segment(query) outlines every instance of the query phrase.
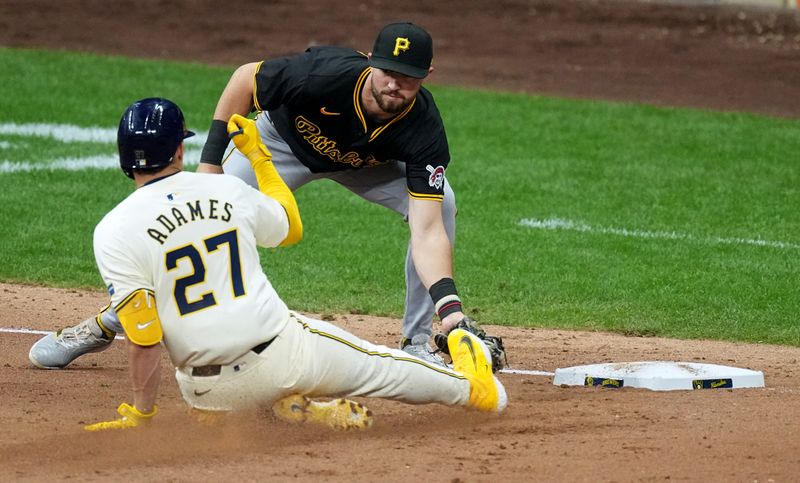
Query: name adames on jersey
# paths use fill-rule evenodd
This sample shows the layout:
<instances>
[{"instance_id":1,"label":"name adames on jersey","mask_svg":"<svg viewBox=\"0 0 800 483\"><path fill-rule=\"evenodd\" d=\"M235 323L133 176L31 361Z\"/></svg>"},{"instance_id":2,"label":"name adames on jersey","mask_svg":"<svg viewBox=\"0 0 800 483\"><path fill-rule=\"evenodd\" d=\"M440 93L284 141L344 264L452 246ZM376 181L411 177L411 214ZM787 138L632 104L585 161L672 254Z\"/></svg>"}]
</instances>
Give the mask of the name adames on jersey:
<instances>
[{"instance_id":1,"label":"name adames on jersey","mask_svg":"<svg viewBox=\"0 0 800 483\"><path fill-rule=\"evenodd\" d=\"M228 202L221 203L219 200L213 199L197 200L187 202L183 205L173 207L168 211L157 216L154 222L157 227L151 227L147 229L147 234L153 239L163 245L166 241L170 234L180 227L189 223L199 220L220 220L226 222L230 221L233 209L233 205Z\"/></svg>"}]
</instances>

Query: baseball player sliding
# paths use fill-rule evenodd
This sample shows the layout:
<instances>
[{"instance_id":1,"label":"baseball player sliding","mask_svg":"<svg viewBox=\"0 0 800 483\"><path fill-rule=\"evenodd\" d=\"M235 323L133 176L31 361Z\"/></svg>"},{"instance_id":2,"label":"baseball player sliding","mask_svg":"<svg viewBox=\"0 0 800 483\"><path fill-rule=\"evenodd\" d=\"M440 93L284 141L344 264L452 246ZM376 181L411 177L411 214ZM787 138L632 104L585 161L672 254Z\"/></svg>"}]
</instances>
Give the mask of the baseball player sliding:
<instances>
[{"instance_id":1,"label":"baseball player sliding","mask_svg":"<svg viewBox=\"0 0 800 483\"><path fill-rule=\"evenodd\" d=\"M411 235L405 263L406 297L401 348L410 354L444 366L442 358L430 348L434 314L441 318L443 334L458 326L476 333L490 346L497 368L503 361L504 352L500 339L485 336L475 322L465 316L453 276L451 244L455 241L455 196L444 173L451 159L444 126L432 94L421 85L432 70L433 44L431 36L422 28L410 23L392 23L381 29L370 54L339 47L314 47L298 55L244 64L234 71L218 102L197 172L230 173L256 187L256 176L247 157L235 151L223 161L229 142L226 123L233 114L245 115L257 110L257 133L273 154L273 165L292 191L319 178L333 180L364 199L392 210L407 219ZM30 351L30 360L39 367L63 368L84 353L106 349L113 339L114 332L122 330L113 310L105 310L95 317L41 339ZM446 337L438 336L436 346L447 353Z\"/></svg>"},{"instance_id":2,"label":"baseball player sliding","mask_svg":"<svg viewBox=\"0 0 800 483\"><path fill-rule=\"evenodd\" d=\"M88 430L124 429L148 423L157 413L156 399L159 380L160 349L163 345L176 369L176 377L183 399L194 409L213 413L271 404L291 396L361 396L382 397L410 403L438 403L467 406L483 411L500 412L506 407L506 390L493 374L490 351L477 336L461 328L451 331L447 342L454 364L453 369L430 363L399 350L371 344L331 324L303 316L288 309L269 282L260 265L257 246L272 247L296 243L302 238L302 223L294 197L272 164L272 155L262 143L254 122L235 114L226 125L238 150L248 158L257 180L258 191L235 177L183 172L183 139L194 134L186 130L181 110L167 99L149 98L130 105L119 123L118 140L121 168L138 188L103 218L94 231L94 250L98 268L111 296L111 304L128 338L128 354L133 383L133 402L119 405L120 418L86 426Z\"/></svg>"}]
</instances>

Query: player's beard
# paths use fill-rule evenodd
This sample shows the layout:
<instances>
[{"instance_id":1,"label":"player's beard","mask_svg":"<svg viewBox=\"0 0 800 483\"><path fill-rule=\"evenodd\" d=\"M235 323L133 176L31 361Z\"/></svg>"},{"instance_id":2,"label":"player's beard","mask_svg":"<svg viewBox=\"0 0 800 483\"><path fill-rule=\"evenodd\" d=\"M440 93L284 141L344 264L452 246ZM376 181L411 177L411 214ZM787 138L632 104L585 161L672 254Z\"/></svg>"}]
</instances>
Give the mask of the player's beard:
<instances>
[{"instance_id":1,"label":"player's beard","mask_svg":"<svg viewBox=\"0 0 800 483\"><path fill-rule=\"evenodd\" d=\"M374 99L380 108L385 112L391 114L397 114L403 110L412 102L413 98L408 99L404 98L392 97L388 94L393 94L397 91L385 91L382 93L372 84L370 89Z\"/></svg>"}]
</instances>

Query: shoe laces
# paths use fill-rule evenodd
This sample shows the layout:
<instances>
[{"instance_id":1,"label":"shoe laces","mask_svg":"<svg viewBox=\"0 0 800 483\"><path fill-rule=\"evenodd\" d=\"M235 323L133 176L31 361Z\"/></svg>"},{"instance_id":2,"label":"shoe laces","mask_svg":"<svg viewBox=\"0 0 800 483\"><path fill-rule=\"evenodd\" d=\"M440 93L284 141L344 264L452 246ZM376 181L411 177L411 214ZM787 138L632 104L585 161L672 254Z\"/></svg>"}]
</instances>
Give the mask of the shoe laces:
<instances>
[{"instance_id":1,"label":"shoe laces","mask_svg":"<svg viewBox=\"0 0 800 483\"><path fill-rule=\"evenodd\" d=\"M56 333L56 339L64 346L70 348L81 345L85 341L96 342L97 339L86 324L79 324L79 326L63 328Z\"/></svg>"},{"instance_id":2,"label":"shoe laces","mask_svg":"<svg viewBox=\"0 0 800 483\"><path fill-rule=\"evenodd\" d=\"M442 357L438 354L438 350L434 351L427 341L429 337L417 335L411 339L404 339L402 345L402 349L406 352L428 361L433 361L439 364L444 364Z\"/></svg>"},{"instance_id":3,"label":"shoe laces","mask_svg":"<svg viewBox=\"0 0 800 483\"><path fill-rule=\"evenodd\" d=\"M410 339L406 339L405 345L411 346L417 350L424 351L429 353L433 352L428 342L429 336L422 334L417 334Z\"/></svg>"},{"instance_id":4,"label":"shoe laces","mask_svg":"<svg viewBox=\"0 0 800 483\"><path fill-rule=\"evenodd\" d=\"M425 343L423 344L407 344L403 349L408 352L418 353L425 354L435 354L429 344Z\"/></svg>"}]
</instances>

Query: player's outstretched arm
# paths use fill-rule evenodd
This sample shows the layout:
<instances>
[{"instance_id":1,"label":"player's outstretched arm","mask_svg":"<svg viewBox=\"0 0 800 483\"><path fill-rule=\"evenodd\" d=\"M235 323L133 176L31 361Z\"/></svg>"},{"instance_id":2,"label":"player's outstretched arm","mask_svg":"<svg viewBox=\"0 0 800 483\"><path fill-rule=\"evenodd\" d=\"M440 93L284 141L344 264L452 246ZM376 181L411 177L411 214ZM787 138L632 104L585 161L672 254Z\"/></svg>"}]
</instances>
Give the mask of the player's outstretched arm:
<instances>
[{"instance_id":1,"label":"player's outstretched arm","mask_svg":"<svg viewBox=\"0 0 800 483\"><path fill-rule=\"evenodd\" d=\"M441 202L433 200L425 200L409 197L409 224L411 236L412 257L419 276L425 287L429 289L442 280L453 280L452 248L444 227L441 211ZM460 310L446 315L442 318L443 330L447 332L465 315Z\"/></svg>"},{"instance_id":2,"label":"player's outstretched arm","mask_svg":"<svg viewBox=\"0 0 800 483\"><path fill-rule=\"evenodd\" d=\"M114 307L128 340L128 357L134 394L132 406L126 403L121 404L117 410L121 418L85 426L86 430L95 431L136 427L146 423L158 412L155 403L160 377L160 363L161 347L159 342L164 338L155 298L149 289L139 289L124 297L117 294L122 300Z\"/></svg>"},{"instance_id":3,"label":"player's outstretched arm","mask_svg":"<svg viewBox=\"0 0 800 483\"><path fill-rule=\"evenodd\" d=\"M138 345L128 340L128 355L133 385L134 399L134 404L123 403L118 407L117 412L121 417L115 420L105 421L85 426L86 431L100 431L114 429L126 429L141 426L147 424L157 412L157 407L155 403L160 377L160 361L161 350L159 344L147 347Z\"/></svg>"},{"instance_id":4,"label":"player's outstretched arm","mask_svg":"<svg viewBox=\"0 0 800 483\"><path fill-rule=\"evenodd\" d=\"M464 314L453 278L452 249L443 226L440 202L432 200L422 200L409 197L409 223L411 231L412 254L415 266L422 282L428 288L435 305L435 310L441 319L441 333L433 337L438 348L448 354L447 334L456 328L464 329L478 336L487 346L491 352L494 372L502 368L507 364L502 338L487 336L478 323Z\"/></svg>"},{"instance_id":5,"label":"player's outstretched arm","mask_svg":"<svg viewBox=\"0 0 800 483\"><path fill-rule=\"evenodd\" d=\"M209 173L222 173L221 163L229 142L227 128L227 123L230 117L234 114L245 116L253 109L254 86L253 81L259 63L248 63L236 69L222 93L216 107L206 143L203 149L197 171Z\"/></svg>"},{"instance_id":6,"label":"player's outstretched arm","mask_svg":"<svg viewBox=\"0 0 800 483\"><path fill-rule=\"evenodd\" d=\"M272 155L262 142L254 121L234 113L227 125L227 129L237 148L249 159L255 173L258 185L261 192L277 201L282 205L287 214L289 225L288 234L279 246L293 245L302 239L302 222L294 195L279 175L272 162Z\"/></svg>"},{"instance_id":7,"label":"player's outstretched arm","mask_svg":"<svg viewBox=\"0 0 800 483\"><path fill-rule=\"evenodd\" d=\"M151 413L155 407L155 403L160 379L161 344L157 344L150 346L142 346L128 341L128 355L133 386L134 400L134 406L144 413Z\"/></svg>"}]
</instances>

